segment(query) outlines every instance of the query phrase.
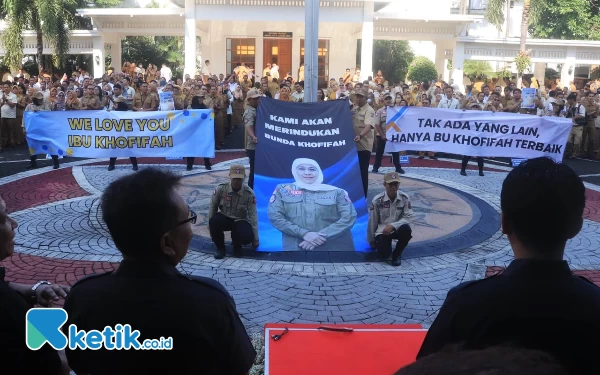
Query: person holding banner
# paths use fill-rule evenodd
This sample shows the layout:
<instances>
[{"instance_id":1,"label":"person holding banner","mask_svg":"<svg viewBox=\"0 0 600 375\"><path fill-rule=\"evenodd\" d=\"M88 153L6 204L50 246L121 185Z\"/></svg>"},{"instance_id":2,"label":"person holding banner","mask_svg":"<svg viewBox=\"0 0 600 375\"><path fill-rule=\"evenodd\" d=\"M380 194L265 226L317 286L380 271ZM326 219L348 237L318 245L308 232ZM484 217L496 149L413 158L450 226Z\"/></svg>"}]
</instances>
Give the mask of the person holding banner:
<instances>
[{"instance_id":1,"label":"person holding banner","mask_svg":"<svg viewBox=\"0 0 600 375\"><path fill-rule=\"evenodd\" d=\"M205 105L205 97L208 90L206 86L202 85L200 89L198 94L192 97L190 107L192 109L205 109L209 108ZM186 157L186 170L190 172L193 168L195 157ZM210 158L204 157L205 170L212 170L211 161L210 163Z\"/></svg>"},{"instance_id":2,"label":"person holding banner","mask_svg":"<svg viewBox=\"0 0 600 375\"><path fill-rule=\"evenodd\" d=\"M396 172L392 172L385 175L383 184L385 191L376 195L373 199L369 211L369 219L367 233L367 240L372 248L376 248L380 258L385 259L392 255L392 266L396 267L401 265L401 254L408 244L412 236L412 231L407 220L411 218L413 214L409 196L398 189L400 184L400 175ZM398 240L392 253L392 240Z\"/></svg>"},{"instance_id":3,"label":"person holding banner","mask_svg":"<svg viewBox=\"0 0 600 375\"><path fill-rule=\"evenodd\" d=\"M389 94L385 94L384 99L384 106L378 109L375 114L376 122L375 126L378 134L377 141L375 161L373 167L372 172L377 174L381 163L387 141L386 134L387 107L392 106L392 96ZM399 152L392 152L392 160L397 172L403 174L405 173L400 164L399 157Z\"/></svg>"},{"instance_id":4,"label":"person holding banner","mask_svg":"<svg viewBox=\"0 0 600 375\"><path fill-rule=\"evenodd\" d=\"M467 177L466 168L471 157L471 156L464 155L461 162L461 169L460 174ZM483 170L484 166L484 162L483 157L477 157L477 161L479 172L479 176L484 176ZM466 109L473 110L482 110L481 106L477 103L471 103L470 107L463 109L466 110Z\"/></svg>"},{"instance_id":5,"label":"person holding banner","mask_svg":"<svg viewBox=\"0 0 600 375\"><path fill-rule=\"evenodd\" d=\"M295 180L291 183L277 185L270 199L267 212L271 224L282 233L282 240L283 250L314 250L323 251L342 250L349 251L355 248L351 230L357 220L357 212L347 192L343 189L331 185L323 184L323 173L319 165L315 160L306 158L297 158L292 164L292 174Z\"/></svg>"},{"instance_id":6,"label":"person holding banner","mask_svg":"<svg viewBox=\"0 0 600 375\"><path fill-rule=\"evenodd\" d=\"M26 112L33 111L31 112L46 111L51 111L50 106L44 101L44 97L42 92L38 91L33 94L32 99L32 103L28 104L24 111ZM37 168L37 155L30 155L30 164L27 168L28 170ZM51 155L53 162L53 169L58 169L59 167L58 155ZM24 127L24 132L26 135L26 130Z\"/></svg>"},{"instance_id":7,"label":"person holding banner","mask_svg":"<svg viewBox=\"0 0 600 375\"><path fill-rule=\"evenodd\" d=\"M356 98L354 108L352 109L353 117L353 124L355 135L354 141L357 145L358 158L365 198L367 197L368 187L368 171L371 153L374 141L374 134L373 130L378 125L375 116L375 112L371 106L367 103L367 99L369 93L367 88L362 88L355 93Z\"/></svg>"},{"instance_id":8,"label":"person holding banner","mask_svg":"<svg viewBox=\"0 0 600 375\"><path fill-rule=\"evenodd\" d=\"M218 185L213 194L210 203L208 217L211 237L217 248L214 258L221 259L225 257L226 251L224 239L224 231L231 231L234 256L241 256L241 246L252 243L255 250L259 246L258 219L256 205L256 200L254 192L248 185L244 184L245 174L245 168L238 164L232 164L229 172L230 182Z\"/></svg>"}]
</instances>

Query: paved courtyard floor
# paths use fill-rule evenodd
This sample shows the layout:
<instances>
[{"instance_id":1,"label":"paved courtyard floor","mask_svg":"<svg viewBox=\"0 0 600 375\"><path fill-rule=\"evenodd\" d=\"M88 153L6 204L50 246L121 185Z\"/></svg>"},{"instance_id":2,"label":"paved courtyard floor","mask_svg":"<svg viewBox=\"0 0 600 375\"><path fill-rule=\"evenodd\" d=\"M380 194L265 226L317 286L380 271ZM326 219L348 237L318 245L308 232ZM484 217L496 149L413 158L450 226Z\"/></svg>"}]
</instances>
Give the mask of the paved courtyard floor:
<instances>
[{"instance_id":1,"label":"paved courtyard floor","mask_svg":"<svg viewBox=\"0 0 600 375\"><path fill-rule=\"evenodd\" d=\"M214 247L208 238L207 221L208 202L215 184L227 180L228 166L235 162L248 163L241 152L218 152L213 171L206 171L202 165L187 173L182 161L168 161L157 159L140 159L141 168L151 165L167 168L184 176L181 193L199 216L190 250L180 267L181 272L215 278L229 290L249 331L258 331L266 322L319 323L419 323L426 326L432 322L449 289L461 282L485 277L502 270L512 259L510 246L499 230L499 192L508 168L496 166L487 167L485 177L478 176L473 165L467 177L459 175L457 162L412 159L400 187L411 195L416 216L413 222L413 240L405 252L402 267L394 268L385 263L368 261L349 261L343 257L297 261L292 258L255 256L248 250L243 258L213 259ZM0 178L0 193L18 223L16 254L2 263L7 269L7 280L30 283L43 280L71 285L84 275L115 270L121 259L101 219L98 204L103 189L114 179L132 172L126 158L112 173L106 170L106 161L84 160L68 163L58 170L44 168ZM584 228L580 234L567 244L566 258L574 270L600 284L600 188L588 183ZM381 191L382 173L370 175L370 197ZM391 171L389 159L380 172Z\"/></svg>"}]
</instances>

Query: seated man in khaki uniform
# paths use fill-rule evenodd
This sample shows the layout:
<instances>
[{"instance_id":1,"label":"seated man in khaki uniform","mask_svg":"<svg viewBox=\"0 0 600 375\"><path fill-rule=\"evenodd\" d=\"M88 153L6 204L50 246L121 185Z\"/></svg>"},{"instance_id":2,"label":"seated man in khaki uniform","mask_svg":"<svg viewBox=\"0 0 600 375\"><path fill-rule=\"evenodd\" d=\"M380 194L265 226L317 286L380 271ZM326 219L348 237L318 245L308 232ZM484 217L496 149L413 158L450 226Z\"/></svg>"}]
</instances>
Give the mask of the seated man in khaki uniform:
<instances>
[{"instance_id":1,"label":"seated man in khaki uniform","mask_svg":"<svg viewBox=\"0 0 600 375\"><path fill-rule=\"evenodd\" d=\"M244 183L245 176L245 168L237 163L230 166L230 182L218 185L213 194L210 204L208 217L211 237L217 248L214 259L221 259L225 257L226 252L224 238L224 231L231 231L234 256L241 256L242 245L253 244L254 250L259 246L258 223L255 194L251 188Z\"/></svg>"},{"instance_id":2,"label":"seated man in khaki uniform","mask_svg":"<svg viewBox=\"0 0 600 375\"><path fill-rule=\"evenodd\" d=\"M392 266L396 267L401 264L400 256L412 237L412 232L407 219L411 218L413 214L410 199L407 194L399 190L400 180L400 175L396 172L391 172L384 176L384 184L385 191L379 194L374 197L370 206L367 239L372 248L376 248L379 256L383 259L387 259L392 253ZM393 252L391 247L393 238L398 241Z\"/></svg>"}]
</instances>

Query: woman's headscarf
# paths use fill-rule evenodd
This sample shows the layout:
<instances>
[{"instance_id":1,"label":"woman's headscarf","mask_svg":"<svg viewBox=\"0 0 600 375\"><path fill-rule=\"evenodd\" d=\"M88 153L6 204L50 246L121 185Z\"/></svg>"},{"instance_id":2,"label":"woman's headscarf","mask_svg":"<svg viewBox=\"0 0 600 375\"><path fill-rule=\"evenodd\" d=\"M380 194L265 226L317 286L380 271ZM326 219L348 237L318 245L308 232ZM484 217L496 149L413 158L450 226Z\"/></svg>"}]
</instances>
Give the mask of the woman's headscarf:
<instances>
[{"instance_id":1,"label":"woman's headscarf","mask_svg":"<svg viewBox=\"0 0 600 375\"><path fill-rule=\"evenodd\" d=\"M295 185L300 188L312 191L329 191L338 189L340 188L330 185L322 184L323 180L323 173L319 165L315 160L306 158L298 158L293 161L292 167L292 173L294 177L295 181ZM299 176L296 170L300 164L309 164L317 169L318 173L315 183L311 184L305 184Z\"/></svg>"},{"instance_id":2,"label":"woman's headscarf","mask_svg":"<svg viewBox=\"0 0 600 375\"><path fill-rule=\"evenodd\" d=\"M57 97L55 105L55 110L64 110L65 108L65 99L66 93L63 91L59 92L61 93L57 93Z\"/></svg>"}]
</instances>

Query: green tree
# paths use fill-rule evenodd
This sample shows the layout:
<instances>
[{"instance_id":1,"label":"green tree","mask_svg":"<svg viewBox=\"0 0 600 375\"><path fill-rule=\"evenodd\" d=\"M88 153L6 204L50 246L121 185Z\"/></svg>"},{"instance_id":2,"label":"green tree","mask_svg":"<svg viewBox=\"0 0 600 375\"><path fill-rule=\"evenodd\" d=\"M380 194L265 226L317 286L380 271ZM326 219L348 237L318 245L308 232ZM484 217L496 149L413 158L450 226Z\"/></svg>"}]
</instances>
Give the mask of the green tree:
<instances>
[{"instance_id":1,"label":"green tree","mask_svg":"<svg viewBox=\"0 0 600 375\"><path fill-rule=\"evenodd\" d=\"M489 62L485 61L473 60L468 60L464 62L463 73L472 81L485 77L490 76L492 72L492 68Z\"/></svg>"},{"instance_id":2,"label":"green tree","mask_svg":"<svg viewBox=\"0 0 600 375\"><path fill-rule=\"evenodd\" d=\"M438 73L435 65L432 61L425 57L420 56L415 58L411 63L408 69L408 73L407 78L414 82L425 82L435 80L438 78Z\"/></svg>"},{"instance_id":3,"label":"green tree","mask_svg":"<svg viewBox=\"0 0 600 375\"><path fill-rule=\"evenodd\" d=\"M568 39L593 40L600 40L600 0L546 0L542 1L537 1L533 4L538 8L533 10L531 14L531 24L529 30L532 37L537 38Z\"/></svg>"},{"instance_id":4,"label":"green tree","mask_svg":"<svg viewBox=\"0 0 600 375\"><path fill-rule=\"evenodd\" d=\"M123 61L133 62L137 64L142 63L146 68L150 63L159 67L164 63L168 65L173 71L175 75L181 75L182 70L184 63L184 57L182 53L184 41L182 37L160 36L153 37L151 36L137 36L135 37L127 37L122 42L122 53ZM121 67L115 67L117 70Z\"/></svg>"},{"instance_id":5,"label":"green tree","mask_svg":"<svg viewBox=\"0 0 600 375\"><path fill-rule=\"evenodd\" d=\"M372 64L374 72L381 70L389 83L403 81L406 76L410 62L414 59L414 55L407 41L378 40L374 40L373 47L373 60ZM357 45L357 51L356 66L360 68L361 54L361 48L362 40L359 39Z\"/></svg>"},{"instance_id":6,"label":"green tree","mask_svg":"<svg viewBox=\"0 0 600 375\"><path fill-rule=\"evenodd\" d=\"M414 59L414 55L411 50L407 41L381 40L375 40L373 50L373 68L374 72L381 70L389 83L403 81L407 74L410 62Z\"/></svg>"}]
</instances>

